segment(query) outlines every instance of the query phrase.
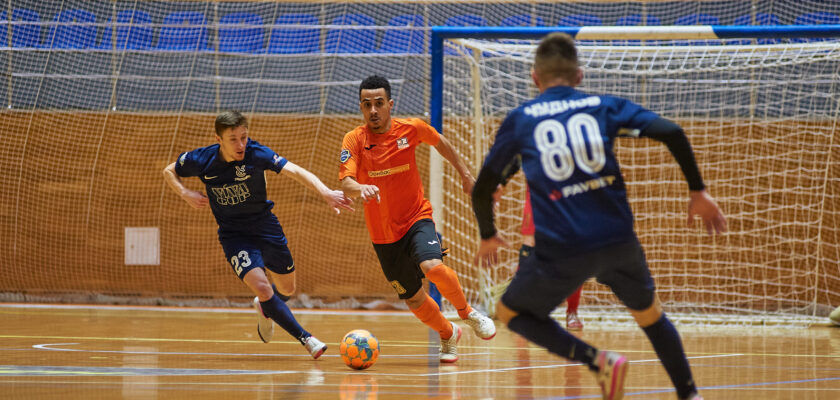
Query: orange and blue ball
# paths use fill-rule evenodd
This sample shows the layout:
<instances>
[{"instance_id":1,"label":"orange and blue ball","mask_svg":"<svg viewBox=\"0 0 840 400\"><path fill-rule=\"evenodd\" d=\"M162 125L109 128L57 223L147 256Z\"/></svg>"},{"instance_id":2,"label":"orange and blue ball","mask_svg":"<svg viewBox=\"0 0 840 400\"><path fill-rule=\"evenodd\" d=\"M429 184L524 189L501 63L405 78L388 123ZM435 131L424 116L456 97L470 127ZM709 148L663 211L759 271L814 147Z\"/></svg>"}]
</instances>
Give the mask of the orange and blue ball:
<instances>
[{"instance_id":1,"label":"orange and blue ball","mask_svg":"<svg viewBox=\"0 0 840 400\"><path fill-rule=\"evenodd\" d=\"M343 338L340 344L340 355L345 364L351 368L361 370L368 368L376 362L379 354L379 345L378 341L369 331L359 329L348 332Z\"/></svg>"}]
</instances>

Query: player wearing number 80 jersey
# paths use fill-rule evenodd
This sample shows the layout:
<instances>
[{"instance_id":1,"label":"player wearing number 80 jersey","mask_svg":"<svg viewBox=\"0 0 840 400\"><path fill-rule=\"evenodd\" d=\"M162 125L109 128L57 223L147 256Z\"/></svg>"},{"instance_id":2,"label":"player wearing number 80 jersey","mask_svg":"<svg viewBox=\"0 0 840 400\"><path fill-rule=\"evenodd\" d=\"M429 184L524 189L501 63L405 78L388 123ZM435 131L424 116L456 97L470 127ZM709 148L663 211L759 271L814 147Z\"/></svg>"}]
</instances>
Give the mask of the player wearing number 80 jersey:
<instances>
[{"instance_id":1,"label":"player wearing number 80 jersey","mask_svg":"<svg viewBox=\"0 0 840 400\"><path fill-rule=\"evenodd\" d=\"M627 100L609 96L595 96L580 92L569 86L555 86L548 89L535 99L512 111L500 127L493 147L485 164L486 168L501 172L519 153L530 190L537 236L560 245L567 251L581 252L633 238L633 218L626 197L625 185L612 149L614 140L621 133L638 137L641 131L657 119L657 115Z\"/></svg>"},{"instance_id":2,"label":"player wearing number 80 jersey","mask_svg":"<svg viewBox=\"0 0 840 400\"><path fill-rule=\"evenodd\" d=\"M482 238L475 261L488 264L494 260L497 248L507 244L496 232L493 220L492 193L521 166L527 178L535 225L535 255L524 259L507 289L497 304L497 316L512 330L555 353L587 365L595 374L606 400L622 399L628 360L616 352L601 351L567 332L548 315L553 309L591 277L608 286L626 306L647 335L670 377L680 399L699 399L679 334L662 311L644 255L633 229L633 217L627 200L624 182L612 146L619 135L651 138L665 143L681 167L690 188L689 221L696 215L701 217L709 233L725 231L725 221L713 199L707 194L687 138L679 126L628 100L610 96L586 94L575 89L583 78L574 42L568 35L557 33L545 37L537 47L532 77L541 94L509 113L501 125L474 187L473 205Z\"/></svg>"}]
</instances>

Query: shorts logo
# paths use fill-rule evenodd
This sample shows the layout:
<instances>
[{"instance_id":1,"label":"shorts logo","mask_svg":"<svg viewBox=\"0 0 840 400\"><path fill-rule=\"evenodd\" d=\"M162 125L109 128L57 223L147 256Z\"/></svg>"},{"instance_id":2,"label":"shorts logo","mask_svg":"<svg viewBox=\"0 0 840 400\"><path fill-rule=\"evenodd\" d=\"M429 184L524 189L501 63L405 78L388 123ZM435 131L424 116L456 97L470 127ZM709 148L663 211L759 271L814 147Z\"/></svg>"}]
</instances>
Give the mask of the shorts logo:
<instances>
[{"instance_id":1,"label":"shorts logo","mask_svg":"<svg viewBox=\"0 0 840 400\"><path fill-rule=\"evenodd\" d=\"M390 282L394 289L398 294L404 294L407 292L406 291L402 285L396 280L394 280Z\"/></svg>"},{"instance_id":2,"label":"shorts logo","mask_svg":"<svg viewBox=\"0 0 840 400\"><path fill-rule=\"evenodd\" d=\"M342 149L340 155L340 162L343 163L344 163L351 158L351 154L349 150L345 149Z\"/></svg>"},{"instance_id":3,"label":"shorts logo","mask_svg":"<svg viewBox=\"0 0 840 400\"><path fill-rule=\"evenodd\" d=\"M402 137L397 140L397 145L398 149L403 149L408 147L409 145L407 138L408 137Z\"/></svg>"}]
</instances>

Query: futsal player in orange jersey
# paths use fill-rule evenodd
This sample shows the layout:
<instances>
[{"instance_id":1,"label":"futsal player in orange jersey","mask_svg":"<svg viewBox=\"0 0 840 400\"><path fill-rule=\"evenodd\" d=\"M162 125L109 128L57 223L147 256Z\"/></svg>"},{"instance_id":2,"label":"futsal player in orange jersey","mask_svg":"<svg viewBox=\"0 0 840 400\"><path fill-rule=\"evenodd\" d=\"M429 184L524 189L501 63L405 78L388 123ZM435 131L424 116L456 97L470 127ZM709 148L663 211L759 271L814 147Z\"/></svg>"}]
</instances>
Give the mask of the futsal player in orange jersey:
<instances>
[{"instance_id":1,"label":"futsal player in orange jersey","mask_svg":"<svg viewBox=\"0 0 840 400\"><path fill-rule=\"evenodd\" d=\"M441 338L439 358L442 363L452 363L458 360L456 346L461 334L461 328L444 317L437 304L422 288L423 275L436 285L442 295L457 309L459 317L472 328L478 337L488 340L496 335L494 322L468 304L455 271L443 263L441 246L432 217L433 211L430 203L425 197L422 183L415 160L415 150L420 143L430 144L455 168L461 179L464 192L470 194L474 183L473 176L447 140L425 122L417 118L392 119L390 113L394 104L388 79L378 76L370 76L361 83L359 90L360 109L366 123L348 132L344 137L340 154L340 169L339 176L345 196L353 199L361 197L365 201L364 212L367 228L384 274L399 296L422 322L439 333Z\"/></svg>"},{"instance_id":2,"label":"futsal player in orange jersey","mask_svg":"<svg viewBox=\"0 0 840 400\"><path fill-rule=\"evenodd\" d=\"M523 210L523 219L521 227L522 243L520 249L519 264L521 265L523 260L533 254L533 249L535 245L535 227L534 223L530 197L530 193L527 189L525 203ZM566 313L566 324L567 330L574 331L579 331L583 329L583 324L577 314L579 304L582 290L582 286L566 299L567 306Z\"/></svg>"}]
</instances>

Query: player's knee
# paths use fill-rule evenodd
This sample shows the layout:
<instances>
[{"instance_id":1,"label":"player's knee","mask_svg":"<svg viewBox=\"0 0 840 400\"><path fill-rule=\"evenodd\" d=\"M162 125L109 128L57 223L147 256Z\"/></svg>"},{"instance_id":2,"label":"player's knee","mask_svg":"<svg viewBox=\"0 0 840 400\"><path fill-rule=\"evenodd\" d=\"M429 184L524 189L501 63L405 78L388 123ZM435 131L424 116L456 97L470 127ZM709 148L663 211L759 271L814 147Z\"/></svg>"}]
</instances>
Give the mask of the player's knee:
<instances>
[{"instance_id":1,"label":"player's knee","mask_svg":"<svg viewBox=\"0 0 840 400\"><path fill-rule=\"evenodd\" d=\"M267 283L265 284L258 284L253 286L252 288L257 296L261 302L270 300L274 294L272 287Z\"/></svg>"},{"instance_id":2,"label":"player's knee","mask_svg":"<svg viewBox=\"0 0 840 400\"><path fill-rule=\"evenodd\" d=\"M428 273L429 270L443 263L441 259L432 259L430 260L426 260L421 262L420 265L421 270L425 273Z\"/></svg>"},{"instance_id":3,"label":"player's knee","mask_svg":"<svg viewBox=\"0 0 840 400\"><path fill-rule=\"evenodd\" d=\"M630 312L640 327L644 328L652 325L658 321L661 318L663 311L658 297L654 297L653 303L647 308L643 310L634 310L630 309Z\"/></svg>"},{"instance_id":4,"label":"player's knee","mask_svg":"<svg viewBox=\"0 0 840 400\"><path fill-rule=\"evenodd\" d=\"M279 282L275 284L279 293L283 295L289 296L293 295L296 289L296 286L294 281L290 282Z\"/></svg>"},{"instance_id":5,"label":"player's knee","mask_svg":"<svg viewBox=\"0 0 840 400\"><path fill-rule=\"evenodd\" d=\"M496 304L496 317L503 323L508 325L509 321L518 315L518 313L512 310L506 306L499 300Z\"/></svg>"},{"instance_id":6,"label":"player's knee","mask_svg":"<svg viewBox=\"0 0 840 400\"><path fill-rule=\"evenodd\" d=\"M418 290L415 294L408 298L404 300L408 307L413 310L418 308L422 306L425 301L426 297L426 293L422 290Z\"/></svg>"}]
</instances>

